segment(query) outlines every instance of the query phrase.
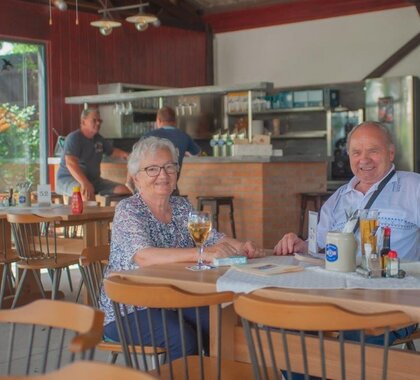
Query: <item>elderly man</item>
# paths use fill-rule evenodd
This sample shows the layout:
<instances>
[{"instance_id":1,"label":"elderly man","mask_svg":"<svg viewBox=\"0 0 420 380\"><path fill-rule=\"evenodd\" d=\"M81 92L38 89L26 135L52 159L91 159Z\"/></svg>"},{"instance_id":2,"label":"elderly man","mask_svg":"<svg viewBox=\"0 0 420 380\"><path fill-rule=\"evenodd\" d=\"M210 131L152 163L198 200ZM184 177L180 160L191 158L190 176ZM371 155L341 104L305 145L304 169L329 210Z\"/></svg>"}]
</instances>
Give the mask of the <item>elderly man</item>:
<instances>
[{"instance_id":1,"label":"elderly man","mask_svg":"<svg viewBox=\"0 0 420 380\"><path fill-rule=\"evenodd\" d=\"M351 168L354 176L349 183L339 188L328 200L321 209L317 240L320 247L324 248L327 231L341 231L347 221L346 213L364 208L370 198L381 182L389 175L391 176L389 180L374 202L371 208L380 209L379 221L381 226L391 226L392 234L391 248L398 252L400 258L408 260L420 260L420 174L411 172L396 171L393 162L395 155L395 147L390 133L386 127L380 123L368 121L357 126L349 133L347 145ZM287 233L278 243L275 248L275 254L280 255L290 254L296 252L307 252L308 244L293 233ZM355 237L360 238L357 232Z\"/></svg>"},{"instance_id":2,"label":"elderly man","mask_svg":"<svg viewBox=\"0 0 420 380\"><path fill-rule=\"evenodd\" d=\"M99 133L101 122L99 111L95 108L82 110L80 129L72 132L66 137L64 148L61 158L60 166L57 173L56 190L59 194L71 195L74 186L80 186L82 197L84 201L95 199L95 194L107 195L112 194L118 194L120 195L131 194L131 191L125 186L100 177L100 164L104 153L114 158L118 158L127 159L128 155L127 153L117 148L113 148L110 142L104 139Z\"/></svg>"},{"instance_id":3,"label":"elderly man","mask_svg":"<svg viewBox=\"0 0 420 380\"><path fill-rule=\"evenodd\" d=\"M408 260L420 260L420 174L410 172L396 171L393 162L395 155L395 147L390 133L385 126L377 122L367 121L356 126L348 135L347 146L351 168L354 176L349 183L339 188L327 201L321 209L317 240L320 247L324 247L327 231L342 230L347 220L346 213L364 208L372 195L382 181L388 180L371 207L380 209L380 226L390 226L392 231L391 249L396 250L401 258ZM288 233L279 241L274 250L276 255L285 255L297 252L307 252L308 244L293 233ZM407 337L416 329L416 325L412 325L405 328L390 332L389 343L392 344L395 340ZM371 336L367 335L366 342L371 344L384 345L384 335ZM346 340L360 341L360 333L356 331L347 331L344 335ZM303 375L294 373L291 380L298 380L303 379Z\"/></svg>"}]
</instances>

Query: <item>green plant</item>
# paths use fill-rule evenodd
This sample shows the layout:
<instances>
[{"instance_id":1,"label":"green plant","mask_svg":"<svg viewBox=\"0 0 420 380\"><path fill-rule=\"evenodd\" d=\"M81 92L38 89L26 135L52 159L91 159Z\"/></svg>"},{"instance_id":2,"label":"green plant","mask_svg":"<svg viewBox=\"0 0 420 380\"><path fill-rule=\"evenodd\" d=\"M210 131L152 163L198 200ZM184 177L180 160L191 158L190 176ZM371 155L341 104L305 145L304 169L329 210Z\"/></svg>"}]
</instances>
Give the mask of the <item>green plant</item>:
<instances>
[{"instance_id":1,"label":"green plant","mask_svg":"<svg viewBox=\"0 0 420 380\"><path fill-rule=\"evenodd\" d=\"M34 183L38 183L38 168L40 152L39 149L39 122L38 113L35 106L30 106L21 108L16 105L12 105L5 103L0 105L0 163L4 163L5 173L6 177L17 178L22 177L22 172L16 172L16 167L10 164L14 162L24 164L28 169L24 175Z\"/></svg>"}]
</instances>

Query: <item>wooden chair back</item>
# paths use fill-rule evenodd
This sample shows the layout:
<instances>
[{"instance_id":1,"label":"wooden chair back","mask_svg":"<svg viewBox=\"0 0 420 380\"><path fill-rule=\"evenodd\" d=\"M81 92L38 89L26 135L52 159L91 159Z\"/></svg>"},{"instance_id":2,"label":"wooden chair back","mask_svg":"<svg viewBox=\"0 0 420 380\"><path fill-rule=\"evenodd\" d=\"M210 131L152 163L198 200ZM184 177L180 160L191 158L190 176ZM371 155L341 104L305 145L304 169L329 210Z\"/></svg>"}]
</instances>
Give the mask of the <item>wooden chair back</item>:
<instances>
[{"instance_id":1,"label":"wooden chair back","mask_svg":"<svg viewBox=\"0 0 420 380\"><path fill-rule=\"evenodd\" d=\"M148 374L129 368L97 362L87 361L78 361L62 368L56 371L50 372L43 375L25 376L9 376L1 377L5 380L23 380L27 379L52 380L72 380L76 379L81 380L90 380L94 379L109 380L125 379L128 380L152 380L156 378Z\"/></svg>"},{"instance_id":2,"label":"wooden chair back","mask_svg":"<svg viewBox=\"0 0 420 380\"><path fill-rule=\"evenodd\" d=\"M56 226L59 221L59 218L46 218L31 214L8 214L7 219L10 223L14 240L17 253L20 259L28 262L31 260L48 259L52 259L56 260L57 254L57 245Z\"/></svg>"},{"instance_id":3,"label":"wooden chair back","mask_svg":"<svg viewBox=\"0 0 420 380\"><path fill-rule=\"evenodd\" d=\"M102 245L104 246L90 247L83 249L81 256L79 260L80 269L84 283L88 292L90 302L94 307L99 308L99 300L105 266L109 258L110 250L110 245Z\"/></svg>"},{"instance_id":4,"label":"wooden chair back","mask_svg":"<svg viewBox=\"0 0 420 380\"><path fill-rule=\"evenodd\" d=\"M400 311L365 314L356 313L328 303L313 303L273 300L251 294L239 296L234 302L234 309L241 318L253 367L255 379L269 379L269 371L273 371L279 379L285 373L290 379L296 373L328 379L386 379L389 346L388 342L390 329L412 323L410 317ZM381 329L385 334L385 346L370 346L365 343L365 333L367 329ZM360 330L360 342L349 342L344 340L344 331ZM337 332L332 338L331 332Z\"/></svg>"},{"instance_id":5,"label":"wooden chair back","mask_svg":"<svg viewBox=\"0 0 420 380\"><path fill-rule=\"evenodd\" d=\"M25 375L35 372L42 373L59 368L63 365L73 361L77 358L88 360L93 360L95 347L102 339L104 316L102 312L88 306L60 301L38 300L17 309L0 311L0 324L8 324L9 331L7 343L6 334L2 342L7 351L7 356L1 360L7 363L6 375L15 373L24 367ZM23 355L25 359L22 364L22 343L27 342L26 351Z\"/></svg>"},{"instance_id":6,"label":"wooden chair back","mask_svg":"<svg viewBox=\"0 0 420 380\"><path fill-rule=\"evenodd\" d=\"M222 304L233 300L233 292L198 294L185 291L170 285L156 284L135 283L118 276L114 276L104 280L105 293L112 300L120 339L128 365L140 369L140 362L132 363L129 353L129 349L134 349L135 344L133 336L127 324L128 316L136 310L146 307L149 327L143 326L134 313L135 327L139 337L141 348L145 347L142 341L142 329L147 328L154 332L153 320L150 309L160 309L164 326L166 325L168 310L177 312L178 325L182 327L182 310L186 308L195 308L195 315L199 316L199 307L212 306L217 308L217 353L215 369L212 376L221 379L221 324ZM197 338L198 356L187 357L186 352L185 340L183 335L185 331L181 328L181 336L179 344L182 349L183 354L182 358L172 361L167 335L163 345L159 345L151 334L152 345L156 350L164 348L167 353L167 364L160 365L157 355L153 354L157 374L163 378L168 378L172 379L179 378L187 379L192 378L209 378L206 374L206 361L204 357L202 332L199 322L195 331ZM143 369L148 370L148 363L143 359Z\"/></svg>"}]
</instances>

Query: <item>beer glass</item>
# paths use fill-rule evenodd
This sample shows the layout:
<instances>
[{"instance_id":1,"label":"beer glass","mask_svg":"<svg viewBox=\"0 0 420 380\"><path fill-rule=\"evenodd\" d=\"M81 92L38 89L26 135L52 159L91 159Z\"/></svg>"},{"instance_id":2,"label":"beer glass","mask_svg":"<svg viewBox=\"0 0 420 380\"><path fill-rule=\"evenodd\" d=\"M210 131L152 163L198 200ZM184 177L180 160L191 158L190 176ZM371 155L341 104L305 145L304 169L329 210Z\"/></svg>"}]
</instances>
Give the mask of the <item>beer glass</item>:
<instances>
[{"instance_id":1,"label":"beer glass","mask_svg":"<svg viewBox=\"0 0 420 380\"><path fill-rule=\"evenodd\" d=\"M371 253L378 253L376 232L377 232L379 225L379 219L378 221L379 214L379 210L375 209L364 209L360 211L360 223L359 227L360 231L360 237L362 257L363 259L365 256L365 244L370 244L372 249Z\"/></svg>"}]
</instances>

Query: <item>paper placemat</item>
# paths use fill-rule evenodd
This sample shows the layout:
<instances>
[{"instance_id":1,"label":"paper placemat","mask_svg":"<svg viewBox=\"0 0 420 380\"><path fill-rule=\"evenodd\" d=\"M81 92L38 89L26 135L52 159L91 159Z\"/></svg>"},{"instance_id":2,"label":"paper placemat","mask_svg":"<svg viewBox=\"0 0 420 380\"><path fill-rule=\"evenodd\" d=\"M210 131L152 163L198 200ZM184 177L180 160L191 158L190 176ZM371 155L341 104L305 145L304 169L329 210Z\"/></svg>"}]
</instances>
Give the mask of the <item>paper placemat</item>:
<instances>
[{"instance_id":1,"label":"paper placemat","mask_svg":"<svg viewBox=\"0 0 420 380\"><path fill-rule=\"evenodd\" d=\"M323 268L298 261L291 256L278 257L274 256L249 261L251 262L259 262L274 263L288 265L301 265L305 267L304 271L291 273L286 273L269 276L261 276L248 273L231 268L222 276L217 281L216 285L218 291L232 291L236 293L248 293L261 288L270 287L292 288L299 289L404 289L420 289L420 272L416 266L416 271L411 272L407 265L407 275L404 279L390 278L378 278L366 279L355 273L344 273L328 271Z\"/></svg>"}]
</instances>

